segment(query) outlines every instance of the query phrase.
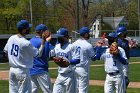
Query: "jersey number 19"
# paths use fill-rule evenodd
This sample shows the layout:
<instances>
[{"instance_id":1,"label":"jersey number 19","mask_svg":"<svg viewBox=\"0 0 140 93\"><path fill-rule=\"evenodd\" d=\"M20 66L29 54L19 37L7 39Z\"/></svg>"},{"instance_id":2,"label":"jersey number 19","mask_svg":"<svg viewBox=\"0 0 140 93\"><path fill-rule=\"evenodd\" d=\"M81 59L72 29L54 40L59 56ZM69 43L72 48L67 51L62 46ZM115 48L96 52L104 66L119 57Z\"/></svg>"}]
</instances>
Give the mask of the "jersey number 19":
<instances>
[{"instance_id":1,"label":"jersey number 19","mask_svg":"<svg viewBox=\"0 0 140 93\"><path fill-rule=\"evenodd\" d=\"M12 44L11 55L14 55L16 58L18 56L19 46L14 44Z\"/></svg>"}]
</instances>

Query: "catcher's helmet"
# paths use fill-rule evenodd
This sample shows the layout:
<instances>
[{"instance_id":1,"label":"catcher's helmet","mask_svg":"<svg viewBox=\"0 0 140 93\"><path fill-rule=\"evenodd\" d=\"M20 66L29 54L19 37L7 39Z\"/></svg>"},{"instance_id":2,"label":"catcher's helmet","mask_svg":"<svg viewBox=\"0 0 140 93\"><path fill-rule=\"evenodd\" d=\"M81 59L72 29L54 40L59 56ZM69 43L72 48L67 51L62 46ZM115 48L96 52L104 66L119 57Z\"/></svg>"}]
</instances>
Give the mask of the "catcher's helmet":
<instances>
[{"instance_id":1,"label":"catcher's helmet","mask_svg":"<svg viewBox=\"0 0 140 93\"><path fill-rule=\"evenodd\" d=\"M120 27L118 27L116 31L117 35L120 35L122 32L123 34L127 33L127 31L126 27L122 26Z\"/></svg>"}]
</instances>

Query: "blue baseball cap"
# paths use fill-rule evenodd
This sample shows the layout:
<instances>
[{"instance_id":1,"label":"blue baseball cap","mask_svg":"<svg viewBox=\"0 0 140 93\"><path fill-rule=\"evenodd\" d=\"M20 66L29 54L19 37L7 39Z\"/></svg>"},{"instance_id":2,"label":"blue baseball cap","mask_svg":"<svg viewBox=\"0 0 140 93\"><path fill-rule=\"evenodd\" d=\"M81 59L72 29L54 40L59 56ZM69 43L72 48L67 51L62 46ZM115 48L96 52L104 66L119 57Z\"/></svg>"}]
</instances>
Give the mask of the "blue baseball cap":
<instances>
[{"instance_id":1,"label":"blue baseball cap","mask_svg":"<svg viewBox=\"0 0 140 93\"><path fill-rule=\"evenodd\" d=\"M68 35L68 29L66 28L60 28L57 32L56 36L59 37L63 37Z\"/></svg>"},{"instance_id":2,"label":"blue baseball cap","mask_svg":"<svg viewBox=\"0 0 140 93\"><path fill-rule=\"evenodd\" d=\"M117 36L115 32L112 32L108 34L107 38L117 38Z\"/></svg>"},{"instance_id":3,"label":"blue baseball cap","mask_svg":"<svg viewBox=\"0 0 140 93\"><path fill-rule=\"evenodd\" d=\"M84 34L91 32L89 31L91 30L87 27L82 27L79 32L82 37Z\"/></svg>"},{"instance_id":4,"label":"blue baseball cap","mask_svg":"<svg viewBox=\"0 0 140 93\"><path fill-rule=\"evenodd\" d=\"M127 31L126 27L122 26L120 27L118 27L116 31L117 35L123 34L127 33Z\"/></svg>"},{"instance_id":5,"label":"blue baseball cap","mask_svg":"<svg viewBox=\"0 0 140 93\"><path fill-rule=\"evenodd\" d=\"M48 30L47 26L43 24L40 24L36 26L35 30L38 31L44 31Z\"/></svg>"},{"instance_id":6,"label":"blue baseball cap","mask_svg":"<svg viewBox=\"0 0 140 93\"><path fill-rule=\"evenodd\" d=\"M17 28L21 30L24 29L31 28L32 26L32 24L28 24L30 23L26 20L22 20L17 23Z\"/></svg>"}]
</instances>

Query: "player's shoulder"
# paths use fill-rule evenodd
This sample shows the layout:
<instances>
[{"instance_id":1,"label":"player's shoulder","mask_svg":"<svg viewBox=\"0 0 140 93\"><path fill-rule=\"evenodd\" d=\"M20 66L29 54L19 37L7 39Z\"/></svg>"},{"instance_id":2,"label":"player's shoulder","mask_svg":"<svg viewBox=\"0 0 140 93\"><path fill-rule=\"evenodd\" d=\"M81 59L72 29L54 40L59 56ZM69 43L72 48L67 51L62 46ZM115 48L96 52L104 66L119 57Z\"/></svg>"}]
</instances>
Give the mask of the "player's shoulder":
<instances>
[{"instance_id":1,"label":"player's shoulder","mask_svg":"<svg viewBox=\"0 0 140 93\"><path fill-rule=\"evenodd\" d=\"M108 48L105 49L104 52L109 52L110 50L109 46Z\"/></svg>"},{"instance_id":2,"label":"player's shoulder","mask_svg":"<svg viewBox=\"0 0 140 93\"><path fill-rule=\"evenodd\" d=\"M14 42L16 38L17 40L18 38L17 39L17 35L13 35L11 36L10 36L7 42Z\"/></svg>"},{"instance_id":3,"label":"player's shoulder","mask_svg":"<svg viewBox=\"0 0 140 93\"><path fill-rule=\"evenodd\" d=\"M20 42L22 46L27 46L31 45L31 42L29 40L25 39L24 39Z\"/></svg>"},{"instance_id":4,"label":"player's shoulder","mask_svg":"<svg viewBox=\"0 0 140 93\"><path fill-rule=\"evenodd\" d=\"M13 35L9 37L9 41L11 39L13 39L17 38L17 35Z\"/></svg>"},{"instance_id":5,"label":"player's shoulder","mask_svg":"<svg viewBox=\"0 0 140 93\"><path fill-rule=\"evenodd\" d=\"M118 46L119 51L124 52L124 49L122 47Z\"/></svg>"},{"instance_id":6,"label":"player's shoulder","mask_svg":"<svg viewBox=\"0 0 140 93\"><path fill-rule=\"evenodd\" d=\"M60 47L60 43L57 43L54 48L55 49Z\"/></svg>"},{"instance_id":7,"label":"player's shoulder","mask_svg":"<svg viewBox=\"0 0 140 93\"><path fill-rule=\"evenodd\" d=\"M80 41L80 39L77 40L72 43L73 45L79 43Z\"/></svg>"}]
</instances>

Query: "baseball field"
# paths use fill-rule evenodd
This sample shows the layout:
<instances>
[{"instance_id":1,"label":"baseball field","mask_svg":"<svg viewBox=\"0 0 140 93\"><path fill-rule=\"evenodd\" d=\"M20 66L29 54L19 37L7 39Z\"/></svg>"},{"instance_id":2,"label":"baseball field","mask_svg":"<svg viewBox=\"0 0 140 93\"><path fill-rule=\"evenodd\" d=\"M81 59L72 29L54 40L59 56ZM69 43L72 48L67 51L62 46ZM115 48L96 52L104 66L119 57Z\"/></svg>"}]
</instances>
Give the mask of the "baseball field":
<instances>
[{"instance_id":1,"label":"baseball field","mask_svg":"<svg viewBox=\"0 0 140 93\"><path fill-rule=\"evenodd\" d=\"M103 86L105 78L105 75L103 63L102 61L98 61L94 62L91 62L90 69L90 83L89 92L87 93L103 93ZM140 57L131 57L129 61L130 61L129 70L129 76L130 82L129 86L127 90L127 93L140 93L140 72L139 74L140 68ZM2 63L4 64L0 64L0 90L1 88L0 93L8 93L8 75L9 67L8 63ZM57 77L57 65L55 64L51 61L49 63L49 70L52 81L53 82L54 82L56 77ZM39 92L40 93L42 93L41 89Z\"/></svg>"}]
</instances>

